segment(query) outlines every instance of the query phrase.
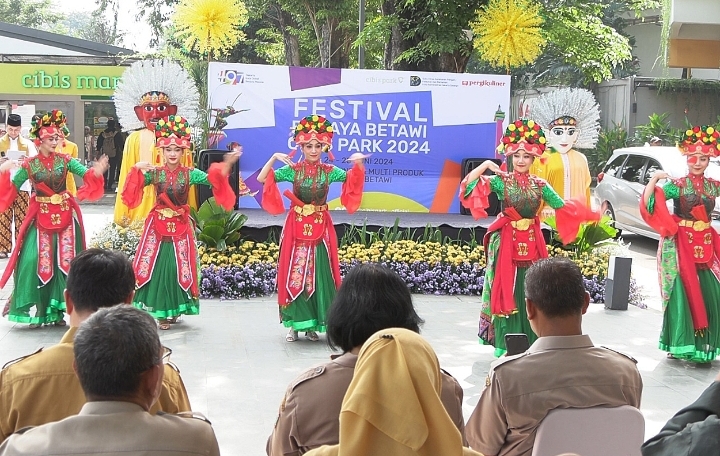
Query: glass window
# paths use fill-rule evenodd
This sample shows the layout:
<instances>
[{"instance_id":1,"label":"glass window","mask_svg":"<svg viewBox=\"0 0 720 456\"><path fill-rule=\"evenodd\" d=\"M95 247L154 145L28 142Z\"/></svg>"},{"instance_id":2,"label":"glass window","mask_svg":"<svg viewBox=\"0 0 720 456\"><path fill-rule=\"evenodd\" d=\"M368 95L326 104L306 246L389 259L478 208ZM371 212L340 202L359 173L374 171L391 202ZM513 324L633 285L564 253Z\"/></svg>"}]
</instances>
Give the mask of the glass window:
<instances>
[{"instance_id":1,"label":"glass window","mask_svg":"<svg viewBox=\"0 0 720 456\"><path fill-rule=\"evenodd\" d=\"M660 164L656 160L652 159L648 159L648 162L642 182L643 185L647 185L652 177L654 173L664 170L663 169Z\"/></svg>"},{"instance_id":2,"label":"glass window","mask_svg":"<svg viewBox=\"0 0 720 456\"><path fill-rule=\"evenodd\" d=\"M619 155L609 163L605 167L603 171L606 175L610 175L616 177L616 173L621 167L627 156L628 155Z\"/></svg>"},{"instance_id":3,"label":"glass window","mask_svg":"<svg viewBox=\"0 0 720 456\"><path fill-rule=\"evenodd\" d=\"M631 182L640 183L640 179L642 175L643 168L647 159L644 156L632 155L629 156L622 169L620 179L622 179Z\"/></svg>"}]
</instances>

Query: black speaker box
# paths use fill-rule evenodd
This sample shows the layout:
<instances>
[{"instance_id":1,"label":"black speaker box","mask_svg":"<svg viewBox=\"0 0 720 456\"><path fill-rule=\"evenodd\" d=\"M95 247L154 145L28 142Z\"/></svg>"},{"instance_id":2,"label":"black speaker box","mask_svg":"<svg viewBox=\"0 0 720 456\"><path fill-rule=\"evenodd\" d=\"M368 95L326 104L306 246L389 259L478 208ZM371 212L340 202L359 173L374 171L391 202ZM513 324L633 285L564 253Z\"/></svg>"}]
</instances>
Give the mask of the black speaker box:
<instances>
[{"instance_id":1,"label":"black speaker box","mask_svg":"<svg viewBox=\"0 0 720 456\"><path fill-rule=\"evenodd\" d=\"M610 263L608 271L608 276L605 287L605 308L613 310L627 310L628 306L630 287L630 278L631 274L632 258L618 257L610 257Z\"/></svg>"},{"instance_id":2,"label":"black speaker box","mask_svg":"<svg viewBox=\"0 0 720 456\"><path fill-rule=\"evenodd\" d=\"M223 161L224 154L228 153L228 150L210 149L206 149L199 152L198 161L198 168L203 171L207 172L211 164ZM230 185L237 197L239 190L239 164L237 161L233 166L228 177ZM198 205L202 205L206 200L213 196L211 188L204 185L197 186L198 192ZM238 198L236 198L234 209L238 209L239 205Z\"/></svg>"},{"instance_id":3,"label":"black speaker box","mask_svg":"<svg viewBox=\"0 0 720 456\"><path fill-rule=\"evenodd\" d=\"M461 165L461 179L463 179L474 169L488 159L480 158L467 158L462 160ZM495 193L490 193L489 198L488 196L489 205L486 211L489 216L497 216L502 210L501 202ZM460 207L460 214L465 215L470 215L470 211L461 204ZM501 165L502 161L498 159L489 159L499 165ZM494 175L493 171L487 170L483 175Z\"/></svg>"}]
</instances>

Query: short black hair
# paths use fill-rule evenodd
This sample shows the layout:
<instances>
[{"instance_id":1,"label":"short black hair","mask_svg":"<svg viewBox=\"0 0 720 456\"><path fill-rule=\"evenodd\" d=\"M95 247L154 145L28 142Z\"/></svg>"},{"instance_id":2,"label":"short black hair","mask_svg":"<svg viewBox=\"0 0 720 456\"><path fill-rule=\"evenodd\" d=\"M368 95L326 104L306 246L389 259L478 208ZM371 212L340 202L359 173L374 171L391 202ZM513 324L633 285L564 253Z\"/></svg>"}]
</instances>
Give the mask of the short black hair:
<instances>
[{"instance_id":1,"label":"short black hair","mask_svg":"<svg viewBox=\"0 0 720 456\"><path fill-rule=\"evenodd\" d=\"M352 268L344 279L336 295L328 315L327 324L328 342L332 348L339 346L345 353L361 345L374 333L381 330L394 327L404 328L419 333L420 327L424 322L416 313L408 287L399 275L385 266L374 263L363 263Z\"/></svg>"},{"instance_id":2,"label":"short black hair","mask_svg":"<svg viewBox=\"0 0 720 456\"><path fill-rule=\"evenodd\" d=\"M90 248L81 252L72 260L66 283L66 288L76 310L94 312L101 308L113 306L122 302L131 295L135 287L135 277L131 262L123 252L94 248Z\"/></svg>"},{"instance_id":3,"label":"short black hair","mask_svg":"<svg viewBox=\"0 0 720 456\"><path fill-rule=\"evenodd\" d=\"M75 337L73 347L77 374L84 392L88 398L117 398L130 397L139 391L142 373L161 362L162 346L160 342L155 321L148 313L130 306L121 305L98 310L80 325Z\"/></svg>"},{"instance_id":4,"label":"short black hair","mask_svg":"<svg viewBox=\"0 0 720 456\"><path fill-rule=\"evenodd\" d=\"M563 317L582 314L582 309L584 305L586 291L584 285L584 279L580 269L572 260L564 257L555 257L540 260L531 266L526 273L525 280L525 297L529 300L547 317Z\"/></svg>"},{"instance_id":5,"label":"short black hair","mask_svg":"<svg viewBox=\"0 0 720 456\"><path fill-rule=\"evenodd\" d=\"M107 128L114 128L116 125L116 121L113 119L108 119L107 124Z\"/></svg>"}]
</instances>

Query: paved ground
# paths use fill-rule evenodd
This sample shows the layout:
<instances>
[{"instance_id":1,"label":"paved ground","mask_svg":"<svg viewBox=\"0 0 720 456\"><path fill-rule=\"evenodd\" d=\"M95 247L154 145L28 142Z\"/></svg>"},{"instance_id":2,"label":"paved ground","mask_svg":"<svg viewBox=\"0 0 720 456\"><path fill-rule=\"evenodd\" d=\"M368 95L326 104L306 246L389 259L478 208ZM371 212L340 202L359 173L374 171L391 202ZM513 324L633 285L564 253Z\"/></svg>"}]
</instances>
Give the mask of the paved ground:
<instances>
[{"instance_id":1,"label":"paved ground","mask_svg":"<svg viewBox=\"0 0 720 456\"><path fill-rule=\"evenodd\" d=\"M289 344L284 341L285 330L277 321L276 301L273 297L236 301L204 300L200 316L189 317L169 331L161 334L164 343L173 349L172 359L180 368L194 409L206 414L213 423L223 454L257 456L263 455L266 440L274 424L278 407L287 384L303 370L328 359L331 352L326 346L324 337L316 343L304 340ZM645 383L642 408L646 420L646 435L654 435L672 414L695 399L717 374L719 363L703 367L667 359L656 347L662 317L656 296L652 257L653 242L636 239L630 249L635 260L634 273L645 287L650 309L632 307L627 311L608 311L601 305L592 305L584 320L584 329L595 342L627 353L636 358ZM435 348L442 366L459 380L465 391L464 410L468 418L478 400L492 356L492 349L476 343L477 318L479 307L477 298L415 295L414 300L420 314L426 321L423 333ZM57 342L64 332L61 328L30 329L0 319L0 364ZM107 207L87 206L83 208L88 231L94 232L111 218ZM7 296L10 285L0 296Z\"/></svg>"}]
</instances>

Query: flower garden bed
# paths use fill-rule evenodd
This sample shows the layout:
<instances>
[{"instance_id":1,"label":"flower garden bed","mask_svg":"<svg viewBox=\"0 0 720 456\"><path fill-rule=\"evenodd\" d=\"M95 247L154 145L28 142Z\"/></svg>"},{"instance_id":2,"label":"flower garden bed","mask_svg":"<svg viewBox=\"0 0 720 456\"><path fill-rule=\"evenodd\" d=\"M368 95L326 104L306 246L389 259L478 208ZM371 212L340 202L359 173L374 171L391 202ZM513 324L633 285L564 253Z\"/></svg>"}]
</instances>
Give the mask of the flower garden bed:
<instances>
[{"instance_id":1,"label":"flower garden bed","mask_svg":"<svg viewBox=\"0 0 720 456\"><path fill-rule=\"evenodd\" d=\"M408 286L412 293L442 295L481 295L484 281L485 259L483 247L479 245L398 240L394 241L376 241L368 245L357 243L349 244L339 248L340 271L343 276L355 265L362 262L377 262L389 267L401 276ZM230 246L224 252L202 246L198 249L201 269L200 286L201 297L227 299L249 298L269 295L275 292L276 268L279 250L277 244L270 242L241 241L238 246ZM585 286L593 302L604 303L605 281L609 258L613 250L610 246L579 255L557 247L548 247L549 256L568 256L578 264L585 278ZM91 241L91 246L121 250L133 257L137 246L138 227L122 228L110 225ZM633 279L631 283L630 303L644 307L637 285Z\"/></svg>"}]
</instances>

